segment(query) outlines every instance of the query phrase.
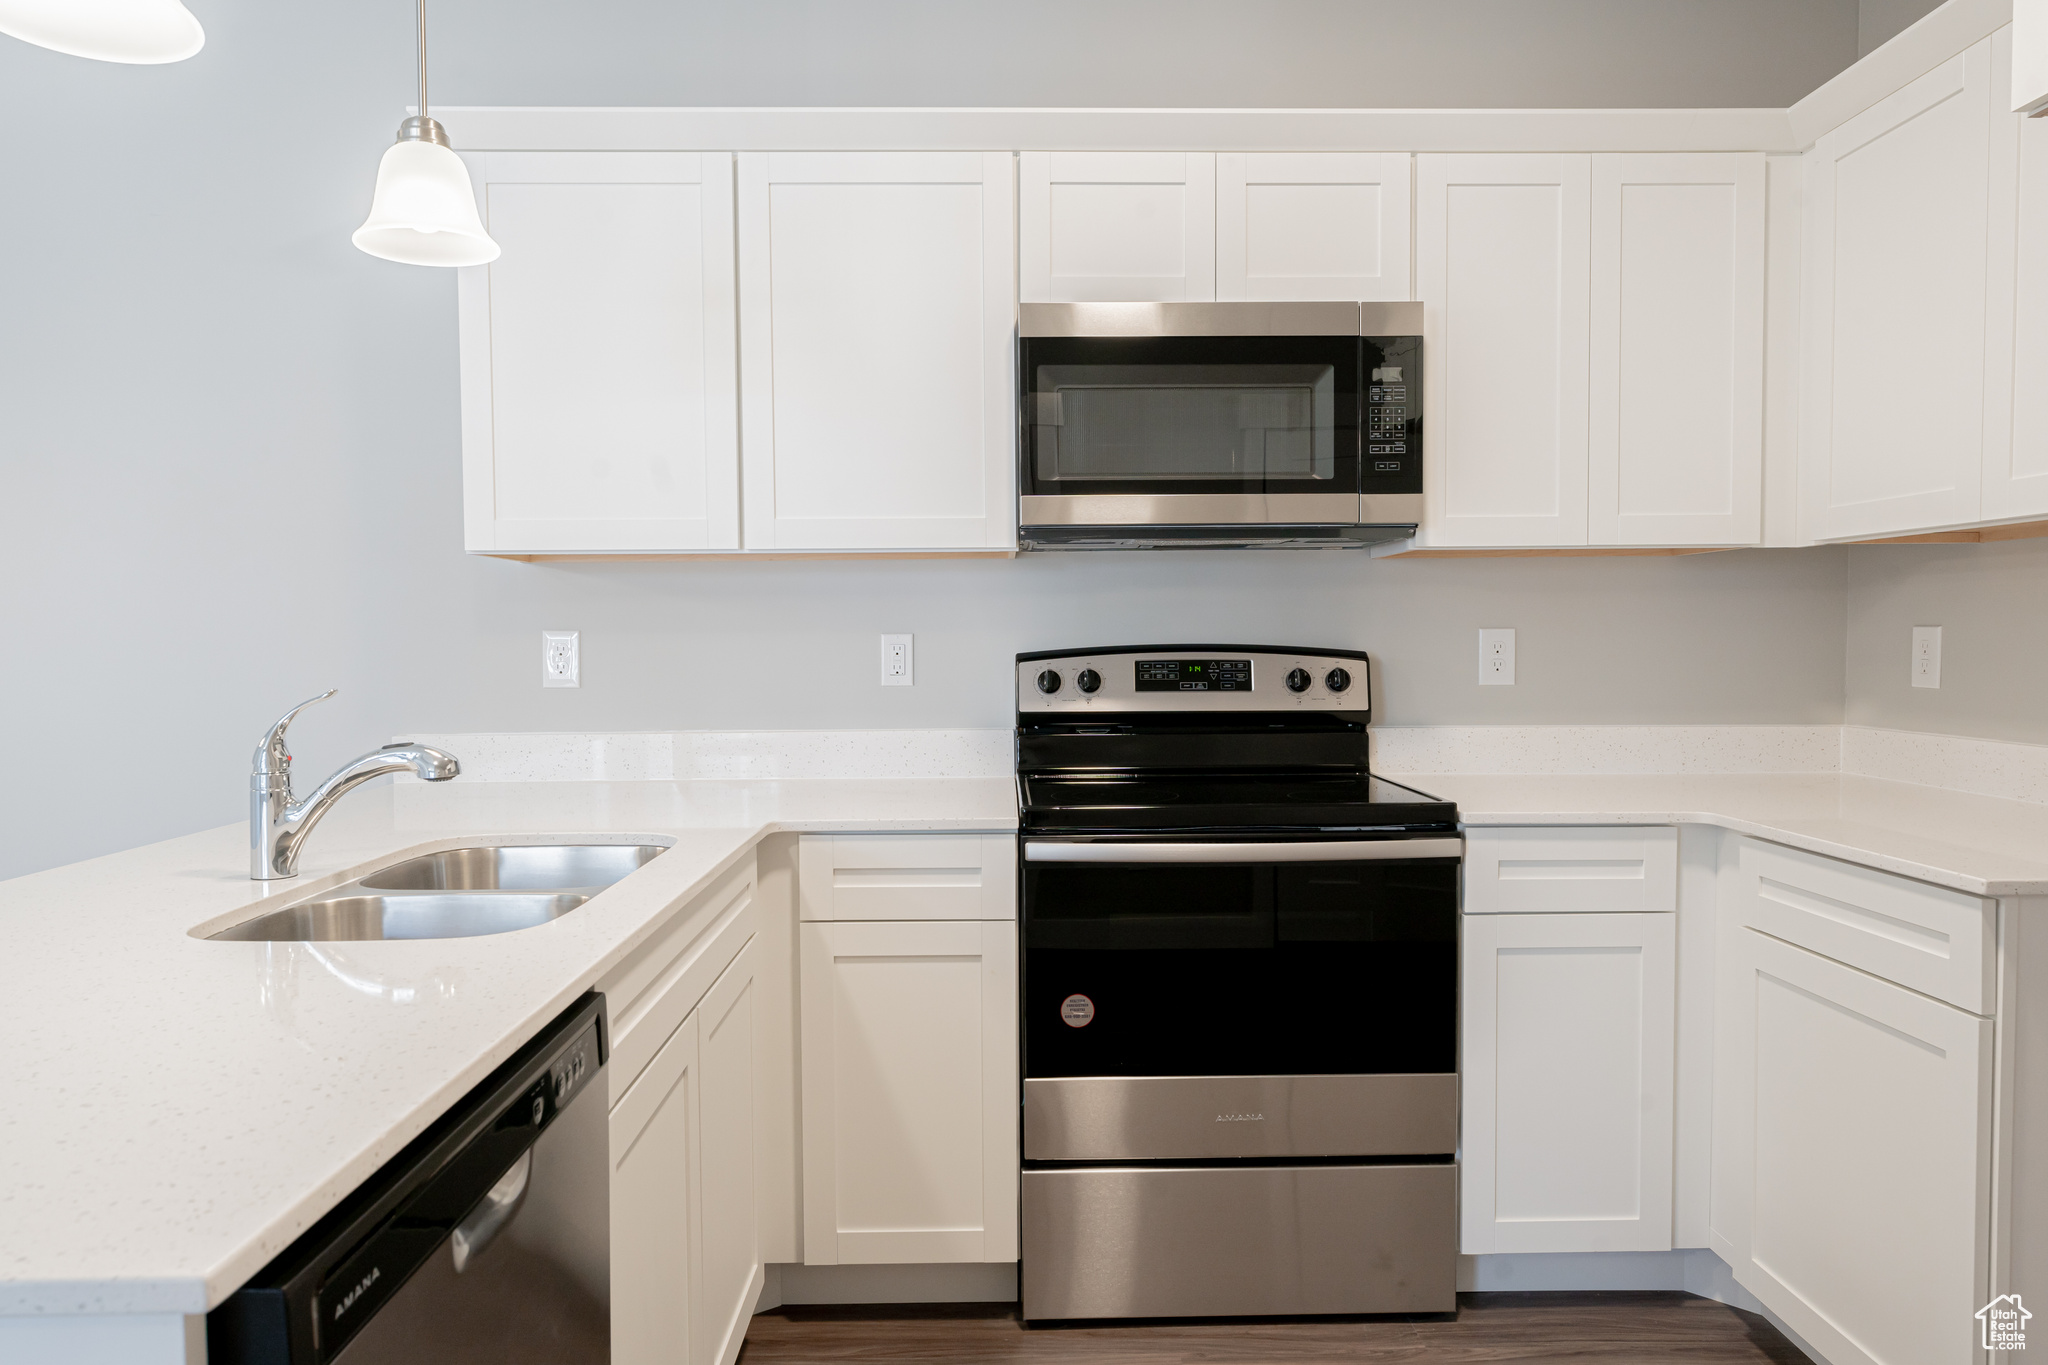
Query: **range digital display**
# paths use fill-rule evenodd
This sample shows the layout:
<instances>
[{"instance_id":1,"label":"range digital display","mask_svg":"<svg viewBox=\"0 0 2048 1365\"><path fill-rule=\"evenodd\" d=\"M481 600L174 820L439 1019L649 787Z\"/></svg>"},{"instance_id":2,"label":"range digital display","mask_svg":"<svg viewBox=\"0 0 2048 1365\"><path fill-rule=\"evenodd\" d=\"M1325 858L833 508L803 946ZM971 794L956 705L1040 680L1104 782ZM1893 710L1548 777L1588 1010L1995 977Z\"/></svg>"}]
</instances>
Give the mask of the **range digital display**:
<instances>
[{"instance_id":1,"label":"range digital display","mask_svg":"<svg viewBox=\"0 0 2048 1365\"><path fill-rule=\"evenodd\" d=\"M1251 660L1212 660L1140 660L1136 662L1135 690L1139 692L1184 691L1246 691L1252 689Z\"/></svg>"}]
</instances>

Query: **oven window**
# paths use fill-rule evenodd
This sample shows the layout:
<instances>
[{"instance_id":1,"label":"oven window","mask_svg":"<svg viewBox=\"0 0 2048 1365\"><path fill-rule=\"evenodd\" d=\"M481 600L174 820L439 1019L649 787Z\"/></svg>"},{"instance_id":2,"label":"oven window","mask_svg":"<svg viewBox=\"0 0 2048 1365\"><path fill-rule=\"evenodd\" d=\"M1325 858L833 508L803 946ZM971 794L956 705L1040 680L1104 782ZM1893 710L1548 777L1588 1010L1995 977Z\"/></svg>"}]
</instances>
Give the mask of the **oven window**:
<instances>
[{"instance_id":1,"label":"oven window","mask_svg":"<svg viewBox=\"0 0 2048 1365\"><path fill-rule=\"evenodd\" d=\"M1026 864L1024 916L1024 1027L1027 1077L1092 1076L1429 1073L1456 1070L1457 946L1457 861L1448 859L1356 863L1194 866ZM1089 1021L1076 1028L1062 1006L1075 994L1088 997Z\"/></svg>"},{"instance_id":2,"label":"oven window","mask_svg":"<svg viewBox=\"0 0 2048 1365\"><path fill-rule=\"evenodd\" d=\"M1041 365L1035 378L1038 478L1045 482L1236 480L1330 481L1336 477L1336 370L1329 364L1250 364L1242 365Z\"/></svg>"}]
</instances>

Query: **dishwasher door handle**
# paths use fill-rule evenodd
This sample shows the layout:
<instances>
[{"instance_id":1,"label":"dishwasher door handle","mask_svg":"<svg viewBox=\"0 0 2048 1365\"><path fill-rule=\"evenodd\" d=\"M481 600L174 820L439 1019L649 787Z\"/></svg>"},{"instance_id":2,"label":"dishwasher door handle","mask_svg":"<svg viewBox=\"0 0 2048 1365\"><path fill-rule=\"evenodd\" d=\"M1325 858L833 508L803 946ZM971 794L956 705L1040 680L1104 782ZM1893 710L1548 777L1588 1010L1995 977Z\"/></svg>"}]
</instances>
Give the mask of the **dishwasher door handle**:
<instances>
[{"instance_id":1,"label":"dishwasher door handle","mask_svg":"<svg viewBox=\"0 0 2048 1365\"><path fill-rule=\"evenodd\" d=\"M460 1274L488 1247L517 1214L530 1188L533 1151L530 1146L485 1195L481 1203L454 1231L451 1237L454 1268Z\"/></svg>"},{"instance_id":2,"label":"dishwasher door handle","mask_svg":"<svg viewBox=\"0 0 2048 1365\"><path fill-rule=\"evenodd\" d=\"M1462 857L1462 839L1453 835L1436 837L1302 842L1206 842L1184 843L1025 840L1024 857L1026 862L1195 864L1200 863L1240 863L1345 862Z\"/></svg>"}]
</instances>

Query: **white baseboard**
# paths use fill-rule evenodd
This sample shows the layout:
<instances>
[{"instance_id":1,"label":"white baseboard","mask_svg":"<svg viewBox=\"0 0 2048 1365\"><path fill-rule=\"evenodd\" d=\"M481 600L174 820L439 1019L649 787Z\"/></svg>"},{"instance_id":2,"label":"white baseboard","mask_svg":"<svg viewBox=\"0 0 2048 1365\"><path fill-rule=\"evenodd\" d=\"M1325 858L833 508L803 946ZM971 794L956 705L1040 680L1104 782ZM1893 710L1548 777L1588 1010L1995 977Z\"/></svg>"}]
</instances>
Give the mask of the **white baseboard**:
<instances>
[{"instance_id":1,"label":"white baseboard","mask_svg":"<svg viewBox=\"0 0 2048 1365\"><path fill-rule=\"evenodd\" d=\"M778 1264L768 1266L758 1312L788 1304L840 1304L1014 1302L1018 1297L1018 1270L1016 1262L888 1265L825 1265Z\"/></svg>"}]
</instances>

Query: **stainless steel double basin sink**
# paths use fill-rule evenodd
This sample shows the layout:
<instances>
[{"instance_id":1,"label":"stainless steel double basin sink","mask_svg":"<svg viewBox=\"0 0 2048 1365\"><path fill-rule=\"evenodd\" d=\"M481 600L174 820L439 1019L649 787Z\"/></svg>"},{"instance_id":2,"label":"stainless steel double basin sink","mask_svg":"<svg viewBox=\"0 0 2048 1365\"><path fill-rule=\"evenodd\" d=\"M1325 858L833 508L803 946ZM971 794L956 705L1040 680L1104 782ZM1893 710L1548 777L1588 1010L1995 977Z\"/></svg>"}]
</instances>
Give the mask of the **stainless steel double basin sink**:
<instances>
[{"instance_id":1,"label":"stainless steel double basin sink","mask_svg":"<svg viewBox=\"0 0 2048 1365\"><path fill-rule=\"evenodd\" d=\"M403 861L311 899L288 905L208 936L215 940L268 941L343 941L450 938L492 935L535 926L563 916L666 851L661 845L488 845L448 850Z\"/></svg>"}]
</instances>

